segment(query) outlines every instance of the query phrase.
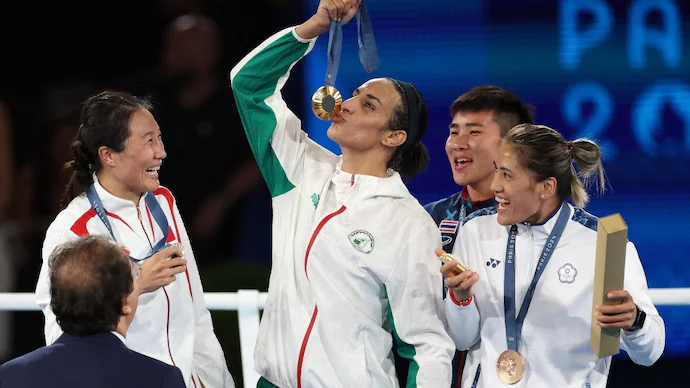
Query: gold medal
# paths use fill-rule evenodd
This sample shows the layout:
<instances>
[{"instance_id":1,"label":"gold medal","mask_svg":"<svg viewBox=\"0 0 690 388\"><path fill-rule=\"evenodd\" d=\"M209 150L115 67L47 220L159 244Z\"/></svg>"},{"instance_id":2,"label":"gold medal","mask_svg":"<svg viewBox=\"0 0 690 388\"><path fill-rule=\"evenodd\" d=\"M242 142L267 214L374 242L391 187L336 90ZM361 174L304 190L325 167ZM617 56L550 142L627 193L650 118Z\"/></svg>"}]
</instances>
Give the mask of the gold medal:
<instances>
[{"instance_id":1,"label":"gold medal","mask_svg":"<svg viewBox=\"0 0 690 388\"><path fill-rule=\"evenodd\" d=\"M443 253L439 258L442 262L442 263L447 264L451 262L452 260L456 260L458 264L457 263L456 268L453 269L453 272L457 275L468 270L468 267L458 259L458 258L451 254L447 253Z\"/></svg>"},{"instance_id":2,"label":"gold medal","mask_svg":"<svg viewBox=\"0 0 690 388\"><path fill-rule=\"evenodd\" d=\"M323 86L314 93L312 97L312 110L317 117L322 120L332 120L335 115L340 112L342 103L342 95L334 86Z\"/></svg>"},{"instance_id":3,"label":"gold medal","mask_svg":"<svg viewBox=\"0 0 690 388\"><path fill-rule=\"evenodd\" d=\"M516 351L512 350L506 350L498 357L497 366L497 373L500 380L507 384L514 384L520 381L524 376L526 363L524 357Z\"/></svg>"}]
</instances>

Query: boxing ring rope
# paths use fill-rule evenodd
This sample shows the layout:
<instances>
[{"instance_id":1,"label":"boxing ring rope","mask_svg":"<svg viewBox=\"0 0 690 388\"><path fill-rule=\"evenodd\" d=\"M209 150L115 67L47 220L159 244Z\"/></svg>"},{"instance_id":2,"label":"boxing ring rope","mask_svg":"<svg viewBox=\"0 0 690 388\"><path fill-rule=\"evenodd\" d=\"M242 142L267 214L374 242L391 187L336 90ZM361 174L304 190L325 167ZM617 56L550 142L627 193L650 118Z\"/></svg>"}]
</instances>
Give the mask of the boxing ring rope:
<instances>
[{"instance_id":1,"label":"boxing ring rope","mask_svg":"<svg viewBox=\"0 0 690 388\"><path fill-rule=\"evenodd\" d=\"M244 387L255 387L260 377L254 370L254 362L253 351L258 334L260 317L259 311L264 309L268 293L261 293L257 290L240 290L236 292L209 292L204 294L208 310L223 310L238 311L238 319L242 370ZM649 289L649 295L656 306L669 305L690 305L690 288L659 288L657 289ZM0 293L0 311L40 311L33 293ZM222 328L215 327L216 332Z\"/></svg>"}]
</instances>

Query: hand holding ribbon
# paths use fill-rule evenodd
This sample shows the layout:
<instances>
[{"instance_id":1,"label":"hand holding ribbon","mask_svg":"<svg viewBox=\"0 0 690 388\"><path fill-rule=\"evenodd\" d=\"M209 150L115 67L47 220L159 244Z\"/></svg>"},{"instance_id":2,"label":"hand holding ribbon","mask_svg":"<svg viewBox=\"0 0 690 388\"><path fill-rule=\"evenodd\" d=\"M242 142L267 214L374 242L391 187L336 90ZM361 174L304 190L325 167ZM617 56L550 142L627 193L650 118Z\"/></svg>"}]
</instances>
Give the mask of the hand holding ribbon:
<instances>
[{"instance_id":1,"label":"hand holding ribbon","mask_svg":"<svg viewBox=\"0 0 690 388\"><path fill-rule=\"evenodd\" d=\"M366 71L370 73L379 67L379 58L370 18L363 2L343 0L341 8L334 0L322 0L315 17L319 16L319 12L328 12L330 20L327 64L327 68L324 85L315 92L312 98L312 108L316 116L323 120L330 120L339 112L342 101L342 94L334 87L339 67L342 49L342 26L351 20L354 15L357 19L357 26L359 55L360 61ZM355 7L349 4L354 3Z\"/></svg>"}]
</instances>

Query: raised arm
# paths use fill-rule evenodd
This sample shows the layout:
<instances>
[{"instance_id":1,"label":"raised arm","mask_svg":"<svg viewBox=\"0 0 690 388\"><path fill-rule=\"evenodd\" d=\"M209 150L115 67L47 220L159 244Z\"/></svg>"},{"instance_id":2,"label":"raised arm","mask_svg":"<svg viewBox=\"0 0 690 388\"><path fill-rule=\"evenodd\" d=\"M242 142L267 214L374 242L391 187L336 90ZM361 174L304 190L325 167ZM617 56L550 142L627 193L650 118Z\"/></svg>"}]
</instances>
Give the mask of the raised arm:
<instances>
[{"instance_id":1,"label":"raised arm","mask_svg":"<svg viewBox=\"0 0 690 388\"><path fill-rule=\"evenodd\" d=\"M290 72L299 60L310 52L318 36L329 30L330 14L336 15L340 6L340 12L347 10L342 22L348 22L355 14L356 8L348 8L353 4L359 5L359 1L349 0L337 0L338 6L334 0L323 0L315 14L300 26L285 29L270 37L253 50L231 70L231 83L237 106L250 146L273 197L286 193L301 182L302 176L310 163L334 165L338 160L331 152L310 140L302 129L300 120L287 106L282 97L281 91L288 79Z\"/></svg>"}]
</instances>

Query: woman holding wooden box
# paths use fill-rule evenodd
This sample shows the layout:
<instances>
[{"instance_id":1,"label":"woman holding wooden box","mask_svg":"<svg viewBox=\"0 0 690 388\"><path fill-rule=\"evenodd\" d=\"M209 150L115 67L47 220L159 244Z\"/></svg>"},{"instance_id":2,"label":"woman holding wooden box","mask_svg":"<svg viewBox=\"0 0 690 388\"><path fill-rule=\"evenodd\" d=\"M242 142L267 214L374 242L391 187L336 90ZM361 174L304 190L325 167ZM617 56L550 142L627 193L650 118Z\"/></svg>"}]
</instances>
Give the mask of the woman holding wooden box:
<instances>
[{"instance_id":1,"label":"woman holding wooden box","mask_svg":"<svg viewBox=\"0 0 690 388\"><path fill-rule=\"evenodd\" d=\"M473 387L493 387L505 384L534 387L606 387L612 357L598 358L590 346L592 318L602 328L621 329L621 345L635 363L650 366L662 355L665 341L664 324L648 294L646 278L634 244L627 241L625 261L625 290L609 291L608 298L618 304L597 307L593 317L592 310L598 218L581 209L589 201L585 189L588 177L596 176L603 188L604 180L600 148L587 138L568 142L556 131L546 126L523 124L512 128L502 141L496 164L496 173L492 185L498 205L476 213L465 222L459 242L460 259L471 269L457 275L453 273L454 261L440 268L452 293L445 303L450 333L459 349L469 349L462 386ZM571 198L575 207L567 203Z\"/></svg>"}]
</instances>

